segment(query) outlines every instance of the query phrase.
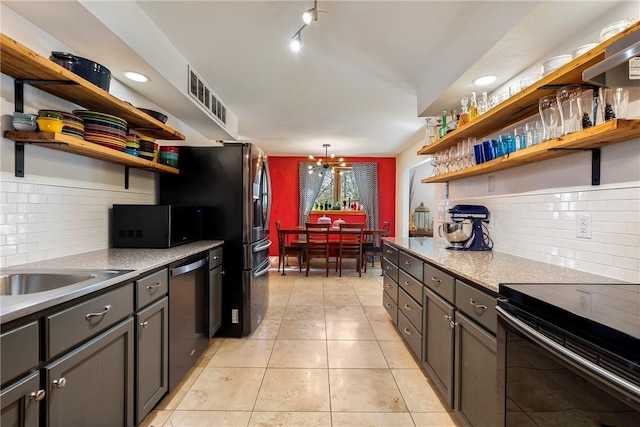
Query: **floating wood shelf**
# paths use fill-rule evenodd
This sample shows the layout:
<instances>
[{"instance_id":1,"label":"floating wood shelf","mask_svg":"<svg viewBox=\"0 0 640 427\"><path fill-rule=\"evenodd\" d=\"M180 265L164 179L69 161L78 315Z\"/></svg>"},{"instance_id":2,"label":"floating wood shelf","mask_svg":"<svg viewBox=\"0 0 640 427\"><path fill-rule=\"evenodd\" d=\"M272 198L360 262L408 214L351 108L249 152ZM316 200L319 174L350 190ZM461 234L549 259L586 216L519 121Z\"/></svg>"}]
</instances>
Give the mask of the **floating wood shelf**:
<instances>
[{"instance_id":1,"label":"floating wood shelf","mask_svg":"<svg viewBox=\"0 0 640 427\"><path fill-rule=\"evenodd\" d=\"M90 110L110 114L126 120L129 128L147 136L159 139L174 140L184 140L185 136L127 103L115 97L81 77L3 34L0 34L0 72L16 79L26 81L31 85L58 97L82 106Z\"/></svg>"},{"instance_id":2,"label":"floating wood shelf","mask_svg":"<svg viewBox=\"0 0 640 427\"><path fill-rule=\"evenodd\" d=\"M500 104L461 128L453 131L431 144L424 147L418 151L419 155L432 154L443 151L461 141L470 137L481 138L492 133L496 132L537 113L539 99L544 96L555 93L559 87L571 84L584 84L582 77L583 71L601 61L605 58L605 48L631 32L640 30L640 23L636 23L621 33L607 40L546 76L517 94L509 98Z\"/></svg>"},{"instance_id":3,"label":"floating wood shelf","mask_svg":"<svg viewBox=\"0 0 640 427\"><path fill-rule=\"evenodd\" d=\"M574 133L513 152L499 158L477 165L457 171L423 179L420 183L440 183L516 167L569 154L574 150L586 149L584 150L595 149L640 137L640 120L631 120L615 119Z\"/></svg>"},{"instance_id":4,"label":"floating wood shelf","mask_svg":"<svg viewBox=\"0 0 640 427\"><path fill-rule=\"evenodd\" d=\"M15 141L15 142L37 144L48 148L72 153L130 167L148 170L160 173L168 173L179 174L178 169L130 155L122 151L119 151L60 133L46 132L35 132L9 131L4 133L5 138Z\"/></svg>"}]
</instances>

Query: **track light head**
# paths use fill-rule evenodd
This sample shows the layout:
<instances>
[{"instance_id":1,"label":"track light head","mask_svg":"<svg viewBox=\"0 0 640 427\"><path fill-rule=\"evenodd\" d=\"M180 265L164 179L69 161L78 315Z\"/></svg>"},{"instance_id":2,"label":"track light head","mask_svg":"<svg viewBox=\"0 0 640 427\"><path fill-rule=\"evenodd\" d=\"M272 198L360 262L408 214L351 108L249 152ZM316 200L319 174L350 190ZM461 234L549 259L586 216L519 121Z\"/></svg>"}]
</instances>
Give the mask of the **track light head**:
<instances>
[{"instance_id":1,"label":"track light head","mask_svg":"<svg viewBox=\"0 0 640 427\"><path fill-rule=\"evenodd\" d=\"M298 31L292 38L290 42L290 47L292 51L297 52L301 50L302 44L301 36L300 35Z\"/></svg>"},{"instance_id":2,"label":"track light head","mask_svg":"<svg viewBox=\"0 0 640 427\"><path fill-rule=\"evenodd\" d=\"M314 6L314 8L308 9L303 13L302 18L305 24L310 24L318 19L317 11Z\"/></svg>"}]
</instances>

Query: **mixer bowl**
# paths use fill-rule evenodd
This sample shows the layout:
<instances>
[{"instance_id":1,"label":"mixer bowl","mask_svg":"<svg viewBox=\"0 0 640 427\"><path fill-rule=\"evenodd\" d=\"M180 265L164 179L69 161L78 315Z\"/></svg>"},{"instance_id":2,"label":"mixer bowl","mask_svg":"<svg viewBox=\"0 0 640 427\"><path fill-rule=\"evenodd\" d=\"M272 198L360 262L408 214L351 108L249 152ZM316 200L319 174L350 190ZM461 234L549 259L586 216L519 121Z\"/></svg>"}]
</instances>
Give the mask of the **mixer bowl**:
<instances>
[{"instance_id":1,"label":"mixer bowl","mask_svg":"<svg viewBox=\"0 0 640 427\"><path fill-rule=\"evenodd\" d=\"M473 222L466 220L462 222L446 222L442 224L439 230L440 236L446 239L449 243L454 244L459 244L463 243L467 241L471 238L473 230Z\"/></svg>"}]
</instances>

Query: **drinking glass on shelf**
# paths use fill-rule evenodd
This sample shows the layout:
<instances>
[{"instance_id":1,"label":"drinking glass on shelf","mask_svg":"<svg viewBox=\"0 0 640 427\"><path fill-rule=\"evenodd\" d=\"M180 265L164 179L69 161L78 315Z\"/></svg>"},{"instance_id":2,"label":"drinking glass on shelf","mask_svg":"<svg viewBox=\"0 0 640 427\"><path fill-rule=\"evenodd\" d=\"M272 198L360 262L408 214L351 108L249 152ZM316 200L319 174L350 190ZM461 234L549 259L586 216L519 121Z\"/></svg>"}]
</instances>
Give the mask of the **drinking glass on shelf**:
<instances>
[{"instance_id":1,"label":"drinking glass on shelf","mask_svg":"<svg viewBox=\"0 0 640 427\"><path fill-rule=\"evenodd\" d=\"M549 95L539 99L539 111L544 131L542 141L546 141L557 138L559 137L560 127L560 115L557 97L556 95Z\"/></svg>"},{"instance_id":2,"label":"drinking glass on shelf","mask_svg":"<svg viewBox=\"0 0 640 427\"><path fill-rule=\"evenodd\" d=\"M580 99L582 91L581 87L578 85L569 85L561 88L557 91L557 99L559 107L560 116L562 131L562 135L566 135L578 131L582 129L580 109Z\"/></svg>"},{"instance_id":3,"label":"drinking glass on shelf","mask_svg":"<svg viewBox=\"0 0 640 427\"><path fill-rule=\"evenodd\" d=\"M615 88L600 88L600 105L601 117L603 117L603 121L606 121L614 119L622 119L627 118L627 111L628 107L629 93L627 89L619 87Z\"/></svg>"},{"instance_id":4,"label":"drinking glass on shelf","mask_svg":"<svg viewBox=\"0 0 640 427\"><path fill-rule=\"evenodd\" d=\"M596 92L592 89L582 91L578 105L580 113L582 130L592 126L596 125L596 119L599 101L599 98Z\"/></svg>"}]
</instances>

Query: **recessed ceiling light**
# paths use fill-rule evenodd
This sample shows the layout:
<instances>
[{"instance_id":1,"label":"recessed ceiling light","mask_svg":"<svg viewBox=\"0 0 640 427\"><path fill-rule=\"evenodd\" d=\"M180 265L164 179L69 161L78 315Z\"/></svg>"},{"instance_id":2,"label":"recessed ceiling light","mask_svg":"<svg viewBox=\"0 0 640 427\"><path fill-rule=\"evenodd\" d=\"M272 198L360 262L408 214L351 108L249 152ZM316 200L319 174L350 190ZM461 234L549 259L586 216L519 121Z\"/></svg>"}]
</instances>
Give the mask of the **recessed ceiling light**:
<instances>
[{"instance_id":1,"label":"recessed ceiling light","mask_svg":"<svg viewBox=\"0 0 640 427\"><path fill-rule=\"evenodd\" d=\"M147 82L150 80L147 76L140 73L135 72L131 71L126 71L124 75L131 80L138 82Z\"/></svg>"},{"instance_id":2,"label":"recessed ceiling light","mask_svg":"<svg viewBox=\"0 0 640 427\"><path fill-rule=\"evenodd\" d=\"M479 86L487 85L492 83L496 81L497 77L494 75L486 75L488 76L483 76L475 79L473 80L473 84Z\"/></svg>"}]
</instances>

